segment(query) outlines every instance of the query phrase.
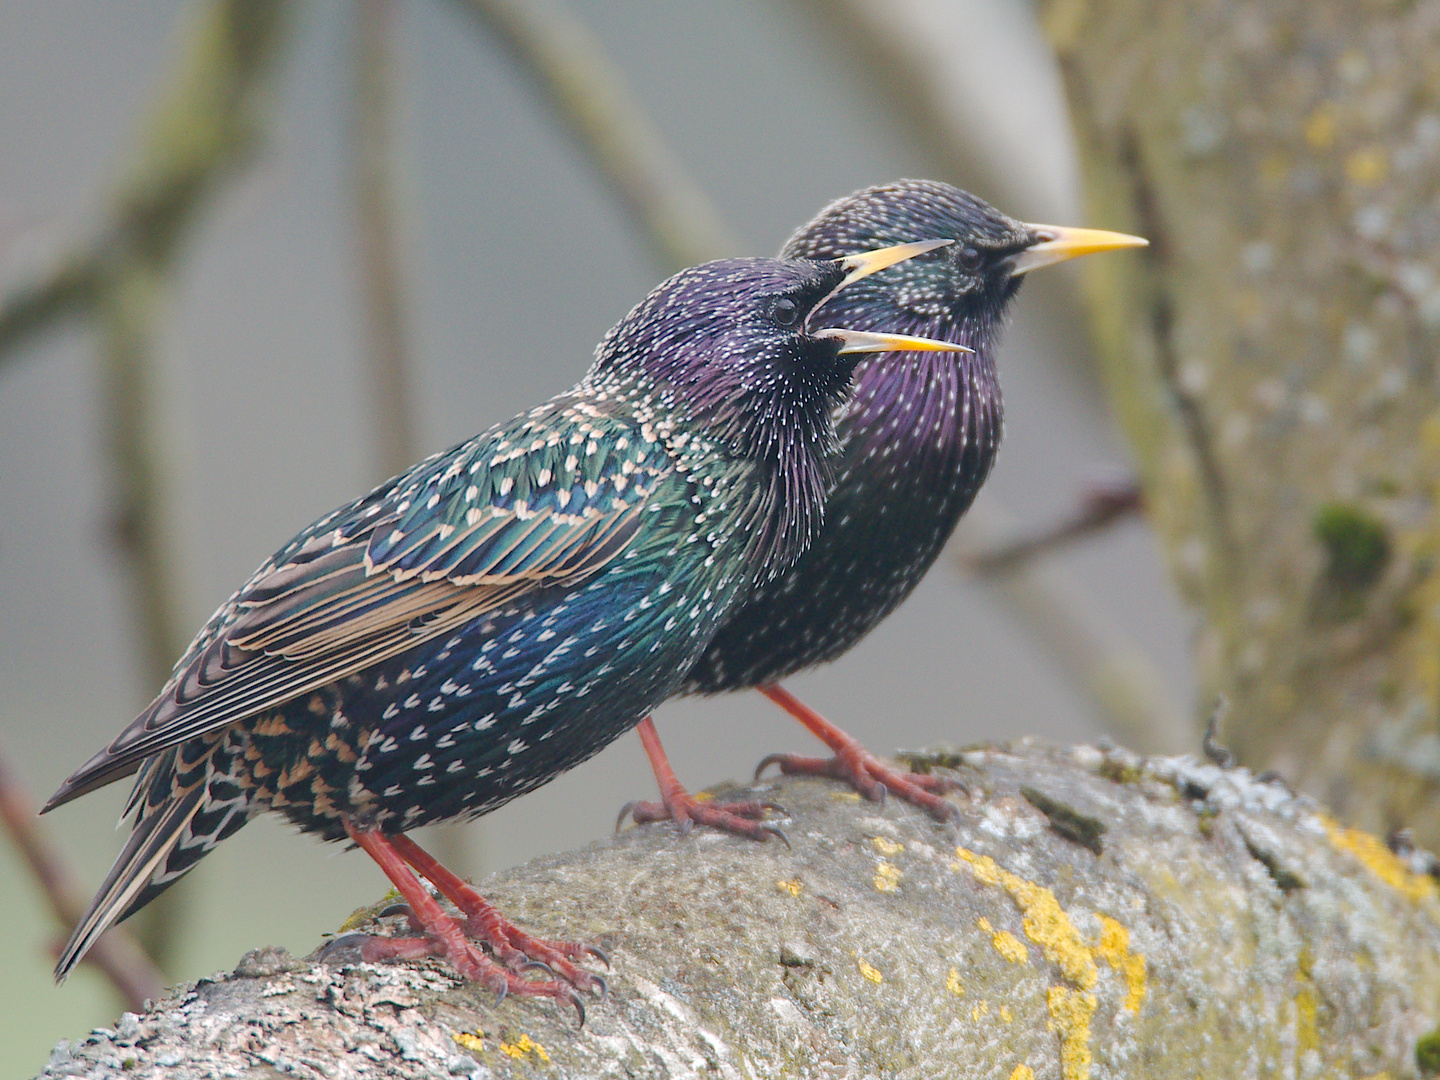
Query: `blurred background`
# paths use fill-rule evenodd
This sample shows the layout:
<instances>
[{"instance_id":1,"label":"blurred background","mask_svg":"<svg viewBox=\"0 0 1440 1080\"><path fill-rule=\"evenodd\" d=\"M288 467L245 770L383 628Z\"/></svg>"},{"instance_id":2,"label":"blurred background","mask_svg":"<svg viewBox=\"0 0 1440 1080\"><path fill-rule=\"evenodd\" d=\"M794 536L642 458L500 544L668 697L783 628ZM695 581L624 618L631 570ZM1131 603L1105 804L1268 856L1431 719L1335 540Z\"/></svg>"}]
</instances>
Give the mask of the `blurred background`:
<instances>
[{"instance_id":1,"label":"blurred background","mask_svg":"<svg viewBox=\"0 0 1440 1080\"><path fill-rule=\"evenodd\" d=\"M156 624L132 555L149 537L179 646L263 558L304 525L418 457L453 444L574 383L604 331L690 252L768 255L828 201L864 185L915 175L953 181L1022 219L1127 229L1082 213L1075 151L1056 63L1028 5L1010 0L948 0L935 33L958 61L943 134L916 120L821 3L570 0L565 12L622 79L637 116L667 148L667 168L708 202L708 231L667 244L636 219L519 48L476 4L399 0L389 5L298 5L280 26L240 155L181 226L161 271L134 284L145 319L128 346L116 314L65 319L0 351L0 747L9 776L37 805L67 773L126 724L157 689ZM1132 515L1097 536L1054 552L1019 581L964 573L959 558L943 560L906 606L840 662L787 685L877 751L1033 735L1066 742L1113 735L1152 750L1193 750L1190 622L1174 597L1144 518ZM213 6L185 0L102 6L77 0L0 0L0 296L39 280L102 233L144 169ZM1093 373L1075 280L1067 267L1026 283L1001 355L1008 435L996 470L956 545L978 552L1066 520L1095 482L1130 469ZM191 979L234 964L246 949L274 943L301 955L386 884L367 858L300 837L267 816L224 844L176 889L159 928L167 979ZM0 899L13 934L0 956L0 1075L32 1074L55 1041L113 1021L122 1006L106 979L87 966L57 990L48 974L62 927L13 847L0 842ZM439 842L474 875L605 836L624 801L654 796L653 778L633 734L547 787ZM669 703L656 720L679 775L695 789L749 774L772 750L816 751L805 731L756 694ZM88 896L123 841L112 828L129 786L121 782L39 823ZM159 468L145 488L148 526L120 512L129 469L114 410L136 408L139 453ZM399 308L365 288L378 258L370 238ZM384 96L361 93L367 70Z\"/></svg>"}]
</instances>

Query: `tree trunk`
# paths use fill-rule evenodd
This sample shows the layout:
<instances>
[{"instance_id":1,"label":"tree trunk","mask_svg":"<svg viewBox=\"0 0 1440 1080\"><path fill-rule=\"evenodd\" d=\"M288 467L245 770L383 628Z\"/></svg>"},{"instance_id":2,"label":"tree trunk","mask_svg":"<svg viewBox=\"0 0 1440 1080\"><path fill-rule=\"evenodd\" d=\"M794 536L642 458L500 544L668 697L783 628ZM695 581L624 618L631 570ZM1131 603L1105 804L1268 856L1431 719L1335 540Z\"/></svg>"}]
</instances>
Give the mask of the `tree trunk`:
<instances>
[{"instance_id":1,"label":"tree trunk","mask_svg":"<svg viewBox=\"0 0 1440 1080\"><path fill-rule=\"evenodd\" d=\"M1236 4L1228 0L1048 0L1041 14L1058 51L1083 158L1091 222L1141 232L1153 241L1148 259L1095 260L1086 268L1109 389L1144 474L1147 501L1180 585L1204 613L1199 650L1202 685L1232 697L1236 710L1227 737L1248 765L1277 769L1351 821L1382 831L1407 823L1432 847L1440 838L1440 575L1433 573L1440 540L1435 498L1440 469L1440 386L1435 359L1440 306L1440 4L1297 0Z\"/></svg>"},{"instance_id":2,"label":"tree trunk","mask_svg":"<svg viewBox=\"0 0 1440 1080\"><path fill-rule=\"evenodd\" d=\"M950 768L968 787L954 824L939 824L904 804L870 805L827 781L785 780L762 793L789 806L791 851L698 830L683 839L668 825L638 828L579 852L540 860L487 880L484 890L515 920L542 933L590 939L612 956L611 992L578 1030L573 1012L549 1002L505 1000L452 980L442 965L349 966L295 962L276 949L249 954L238 971L179 988L170 998L54 1053L45 1076L437 1077L461 1076L1065 1078L1418 1075L1440 1017L1440 898L1418 854L1403 861L1370 836L1339 827L1312 802L1238 769L1089 748L1059 749L1024 743L918 758L918 768Z\"/></svg>"}]
</instances>

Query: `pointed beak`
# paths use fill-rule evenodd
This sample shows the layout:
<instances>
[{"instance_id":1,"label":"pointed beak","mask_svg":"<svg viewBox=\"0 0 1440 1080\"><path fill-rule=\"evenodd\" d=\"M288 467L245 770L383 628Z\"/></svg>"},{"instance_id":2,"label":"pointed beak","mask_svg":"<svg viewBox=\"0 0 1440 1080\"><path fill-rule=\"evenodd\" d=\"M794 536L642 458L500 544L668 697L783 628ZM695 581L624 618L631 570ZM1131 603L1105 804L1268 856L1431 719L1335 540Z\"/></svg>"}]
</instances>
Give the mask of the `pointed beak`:
<instances>
[{"instance_id":1,"label":"pointed beak","mask_svg":"<svg viewBox=\"0 0 1440 1080\"><path fill-rule=\"evenodd\" d=\"M849 272L832 293L838 292L858 280L921 254L952 244L954 239L934 239L895 245L844 257L839 261Z\"/></svg>"},{"instance_id":2,"label":"pointed beak","mask_svg":"<svg viewBox=\"0 0 1440 1080\"><path fill-rule=\"evenodd\" d=\"M953 239L933 239L895 245L847 256L837 260L848 272L838 285L812 308L806 320L807 325L817 312L837 294L848 286L861 279L916 256L952 244Z\"/></svg>"},{"instance_id":3,"label":"pointed beak","mask_svg":"<svg viewBox=\"0 0 1440 1080\"><path fill-rule=\"evenodd\" d=\"M1032 224L1027 226L1042 237L1040 241L1011 257L1011 275L1017 276L1033 270L1082 256L1116 249L1148 246L1149 241L1141 237L1101 230Z\"/></svg>"},{"instance_id":4,"label":"pointed beak","mask_svg":"<svg viewBox=\"0 0 1440 1080\"><path fill-rule=\"evenodd\" d=\"M974 350L962 345L929 338L908 335L834 328L826 328L813 333L814 337L833 339L842 342L840 353L867 353L901 351L927 351L973 353Z\"/></svg>"}]
</instances>

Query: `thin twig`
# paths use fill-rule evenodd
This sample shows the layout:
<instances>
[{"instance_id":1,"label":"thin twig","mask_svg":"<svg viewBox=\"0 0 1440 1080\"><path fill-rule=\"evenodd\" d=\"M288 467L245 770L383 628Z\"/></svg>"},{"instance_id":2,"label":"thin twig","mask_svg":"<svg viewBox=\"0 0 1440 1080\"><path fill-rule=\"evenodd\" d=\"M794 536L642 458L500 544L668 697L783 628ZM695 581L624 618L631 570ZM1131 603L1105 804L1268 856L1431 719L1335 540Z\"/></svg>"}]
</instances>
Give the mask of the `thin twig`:
<instances>
[{"instance_id":1,"label":"thin twig","mask_svg":"<svg viewBox=\"0 0 1440 1080\"><path fill-rule=\"evenodd\" d=\"M1143 494L1137 479L1130 475L1094 481L1086 486L1079 506L1069 517L1032 535L1019 538L987 551L962 553L970 570L978 575L1013 573L1042 556L1051 554L1074 542L1101 532L1119 522L1143 511Z\"/></svg>"},{"instance_id":2,"label":"thin twig","mask_svg":"<svg viewBox=\"0 0 1440 1080\"><path fill-rule=\"evenodd\" d=\"M36 823L37 807L17 779L4 750L0 746L0 817L17 850L31 870L57 919L67 931L77 923L84 909L81 890L63 858ZM111 981L132 1011L140 1011L147 999L158 999L166 981L128 931L119 927L108 930L97 942L85 958Z\"/></svg>"},{"instance_id":3,"label":"thin twig","mask_svg":"<svg viewBox=\"0 0 1440 1080\"><path fill-rule=\"evenodd\" d=\"M629 215L638 223L667 273L695 263L736 254L740 249L698 184L692 180L638 105L624 78L583 24L551 0L461 0L462 6L480 20L488 31L502 41L528 76L537 81L561 123L580 141Z\"/></svg>"},{"instance_id":4,"label":"thin twig","mask_svg":"<svg viewBox=\"0 0 1440 1080\"><path fill-rule=\"evenodd\" d=\"M1106 620L1089 600L1079 595L1071 579L1054 566L1024 563L1013 573L985 575L976 579L990 588L1072 684L1089 697L1101 721L1120 741L1144 752L1179 753L1193 745L1193 729L1173 701L1156 666L1143 648ZM1012 531L1009 515L991 498L983 497L968 513L950 550L955 564L969 576L974 551L994 548L994 537Z\"/></svg>"}]
</instances>

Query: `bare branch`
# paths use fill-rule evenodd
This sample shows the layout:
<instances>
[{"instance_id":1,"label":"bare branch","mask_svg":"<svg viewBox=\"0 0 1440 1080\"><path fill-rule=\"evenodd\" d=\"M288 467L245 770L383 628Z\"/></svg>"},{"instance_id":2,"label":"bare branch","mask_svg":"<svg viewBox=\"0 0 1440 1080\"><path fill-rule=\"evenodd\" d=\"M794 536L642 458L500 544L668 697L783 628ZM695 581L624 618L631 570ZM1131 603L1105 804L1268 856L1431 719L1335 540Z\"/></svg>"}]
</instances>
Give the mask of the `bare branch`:
<instances>
[{"instance_id":1,"label":"bare branch","mask_svg":"<svg viewBox=\"0 0 1440 1080\"><path fill-rule=\"evenodd\" d=\"M1118 522L1143 511L1143 494L1137 478L1127 475L1098 479L1086 485L1079 505L1069 517L1034 534L1010 541L988 551L960 552L959 557L975 574L998 574L1013 573L1041 557L1055 552L1074 542L1100 533Z\"/></svg>"},{"instance_id":2,"label":"bare branch","mask_svg":"<svg viewBox=\"0 0 1440 1080\"><path fill-rule=\"evenodd\" d=\"M1009 573L987 574L977 579L992 589L1061 672L1088 697L1108 730L1124 743L1154 752L1174 752L1194 743L1195 730L1174 703L1157 668L1142 647L1105 619L1077 590L1071 578L1056 567L1021 562ZM949 551L962 573L971 574L976 550L996 550L998 537L1014 531L1009 514L989 497L980 499L967 514Z\"/></svg>"},{"instance_id":3,"label":"bare branch","mask_svg":"<svg viewBox=\"0 0 1440 1080\"><path fill-rule=\"evenodd\" d=\"M37 824L37 806L19 782L4 750L0 746L0 819L19 853L29 867L61 926L67 931L75 925L84 909L83 893L64 859ZM102 971L120 993L129 1009L138 1011L149 1000L159 998L167 981L124 928L113 928L102 935L85 960Z\"/></svg>"},{"instance_id":4,"label":"bare branch","mask_svg":"<svg viewBox=\"0 0 1440 1080\"><path fill-rule=\"evenodd\" d=\"M319 1075L345 1080L442 1077L880 1077L892 1078L1145 1076L1146 1080L1304 1073L1412 1078L1440 987L1437 883L1373 836L1341 827L1312 802L1248 774L1188 758L1143 759L1127 751L1048 747L1029 742L920 754L913 767L955 771L971 790L944 825L894 799L883 805L843 796L831 782L788 778L747 794L787 805L794 851L698 829L682 838L670 823L635 828L576 852L540 859L484 881L485 895L526 928L593 941L610 955L609 997L591 1004L582 1029L569 1008L462 984L440 963L360 965L353 937L302 963L273 948L248 953L234 974L179 988L171 998L53 1054L46 1075L125 1077ZM346 922L364 933L407 933L406 918L374 907Z\"/></svg>"},{"instance_id":5,"label":"bare branch","mask_svg":"<svg viewBox=\"0 0 1440 1080\"><path fill-rule=\"evenodd\" d=\"M582 24L552 0L462 0L462 6L505 45L515 60L539 86L561 122L585 148L627 213L637 222L666 273L695 263L736 254L740 246L723 225L708 198L653 128L620 73Z\"/></svg>"}]
</instances>

